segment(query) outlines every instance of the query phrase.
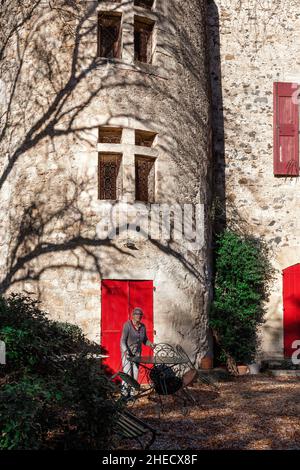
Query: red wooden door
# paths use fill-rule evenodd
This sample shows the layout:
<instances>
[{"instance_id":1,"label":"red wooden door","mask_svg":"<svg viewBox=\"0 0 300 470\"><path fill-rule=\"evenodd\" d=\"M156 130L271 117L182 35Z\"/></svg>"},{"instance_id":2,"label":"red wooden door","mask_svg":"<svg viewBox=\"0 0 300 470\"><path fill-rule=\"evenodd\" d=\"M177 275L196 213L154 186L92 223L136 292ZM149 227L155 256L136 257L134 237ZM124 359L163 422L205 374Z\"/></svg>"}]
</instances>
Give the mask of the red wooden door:
<instances>
[{"instance_id":1,"label":"red wooden door","mask_svg":"<svg viewBox=\"0 0 300 470\"><path fill-rule=\"evenodd\" d=\"M128 307L129 287L128 282L120 281L104 280L106 281L102 281L101 297L102 301L101 330L101 344L105 354L109 355L108 359L104 361L105 366L107 367L112 374L121 369L120 346L120 341L122 326L128 319L129 313Z\"/></svg>"},{"instance_id":2,"label":"red wooden door","mask_svg":"<svg viewBox=\"0 0 300 470\"><path fill-rule=\"evenodd\" d=\"M142 307L144 314L142 321L145 325L148 338L153 343L153 281L131 281L129 284L129 311L131 312L136 307ZM147 383L147 379L145 376L145 370L142 366L139 369L139 383ZM142 347L142 355L152 355L152 349L144 345Z\"/></svg>"},{"instance_id":3,"label":"red wooden door","mask_svg":"<svg viewBox=\"0 0 300 470\"><path fill-rule=\"evenodd\" d=\"M143 322L145 324L149 340L153 342L153 281L126 281L104 280L102 284L101 342L102 347L110 357L103 362L112 374L122 369L120 346L120 341L123 325L130 317L133 308L138 307L142 308L144 313ZM143 346L142 354L150 355L152 350L148 347Z\"/></svg>"},{"instance_id":4,"label":"red wooden door","mask_svg":"<svg viewBox=\"0 0 300 470\"><path fill-rule=\"evenodd\" d=\"M284 317L284 353L285 357L290 358L295 350L291 347L295 340L300 340L300 264L299 264L286 268L283 272L283 295Z\"/></svg>"}]
</instances>

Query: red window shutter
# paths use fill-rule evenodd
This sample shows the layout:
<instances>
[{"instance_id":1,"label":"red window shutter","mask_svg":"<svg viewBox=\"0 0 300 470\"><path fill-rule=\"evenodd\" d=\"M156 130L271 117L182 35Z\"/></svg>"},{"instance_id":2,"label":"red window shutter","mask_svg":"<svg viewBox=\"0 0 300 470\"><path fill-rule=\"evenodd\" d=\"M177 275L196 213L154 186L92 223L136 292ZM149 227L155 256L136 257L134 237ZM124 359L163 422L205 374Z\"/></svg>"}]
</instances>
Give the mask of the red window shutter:
<instances>
[{"instance_id":1,"label":"red window shutter","mask_svg":"<svg viewBox=\"0 0 300 470\"><path fill-rule=\"evenodd\" d=\"M299 176L299 107L296 93L299 85L291 83L284 83L276 82L274 85L274 175Z\"/></svg>"}]
</instances>

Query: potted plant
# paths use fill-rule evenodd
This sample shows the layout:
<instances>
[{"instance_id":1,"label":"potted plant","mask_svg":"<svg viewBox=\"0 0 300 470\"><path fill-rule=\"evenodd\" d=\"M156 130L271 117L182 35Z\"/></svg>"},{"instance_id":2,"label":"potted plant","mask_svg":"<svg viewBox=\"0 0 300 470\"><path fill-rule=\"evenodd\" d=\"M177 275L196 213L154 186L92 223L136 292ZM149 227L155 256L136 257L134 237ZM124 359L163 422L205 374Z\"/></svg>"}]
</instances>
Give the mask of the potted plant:
<instances>
[{"instance_id":1,"label":"potted plant","mask_svg":"<svg viewBox=\"0 0 300 470\"><path fill-rule=\"evenodd\" d=\"M213 367L213 357L210 355L205 355L202 359L201 357L200 365L201 369L207 370L211 370Z\"/></svg>"}]
</instances>

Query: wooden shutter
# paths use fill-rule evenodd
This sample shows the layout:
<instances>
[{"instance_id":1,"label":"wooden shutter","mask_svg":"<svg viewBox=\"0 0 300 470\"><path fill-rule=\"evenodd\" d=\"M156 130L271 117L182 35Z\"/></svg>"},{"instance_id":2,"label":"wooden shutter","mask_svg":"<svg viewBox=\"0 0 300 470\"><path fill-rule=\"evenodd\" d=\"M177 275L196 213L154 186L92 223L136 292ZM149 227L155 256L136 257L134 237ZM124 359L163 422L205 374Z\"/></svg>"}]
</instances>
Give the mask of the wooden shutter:
<instances>
[{"instance_id":1,"label":"wooden shutter","mask_svg":"<svg viewBox=\"0 0 300 470\"><path fill-rule=\"evenodd\" d=\"M277 83L274 83L274 175L299 176L299 108L296 91L299 85L291 83Z\"/></svg>"}]
</instances>

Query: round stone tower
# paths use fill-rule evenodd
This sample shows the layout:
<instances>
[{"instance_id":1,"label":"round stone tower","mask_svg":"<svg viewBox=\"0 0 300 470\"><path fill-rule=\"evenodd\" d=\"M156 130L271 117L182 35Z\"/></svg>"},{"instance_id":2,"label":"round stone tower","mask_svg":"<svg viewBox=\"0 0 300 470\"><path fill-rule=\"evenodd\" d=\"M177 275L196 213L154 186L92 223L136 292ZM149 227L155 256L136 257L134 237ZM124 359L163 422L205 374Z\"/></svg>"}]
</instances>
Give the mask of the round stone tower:
<instances>
[{"instance_id":1,"label":"round stone tower","mask_svg":"<svg viewBox=\"0 0 300 470\"><path fill-rule=\"evenodd\" d=\"M156 342L179 344L197 361L208 351L207 317L210 293L210 232L209 215L211 187L210 110L205 34L205 0L125 0L114 1L49 2L45 1L28 10L28 18L7 44L6 66L1 84L3 106L8 110L8 121L4 129L5 155L2 164L1 206L7 215L1 227L2 258L1 264L2 292L18 290L39 298L52 318L78 324L91 339L103 345L112 359L112 368L116 367L120 331L132 308L143 307L149 337Z\"/></svg>"}]
</instances>

